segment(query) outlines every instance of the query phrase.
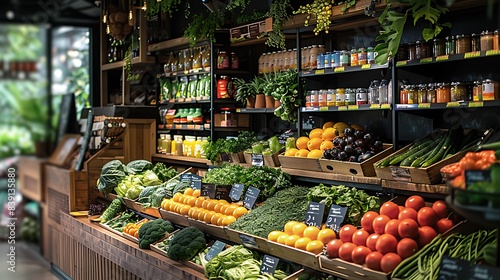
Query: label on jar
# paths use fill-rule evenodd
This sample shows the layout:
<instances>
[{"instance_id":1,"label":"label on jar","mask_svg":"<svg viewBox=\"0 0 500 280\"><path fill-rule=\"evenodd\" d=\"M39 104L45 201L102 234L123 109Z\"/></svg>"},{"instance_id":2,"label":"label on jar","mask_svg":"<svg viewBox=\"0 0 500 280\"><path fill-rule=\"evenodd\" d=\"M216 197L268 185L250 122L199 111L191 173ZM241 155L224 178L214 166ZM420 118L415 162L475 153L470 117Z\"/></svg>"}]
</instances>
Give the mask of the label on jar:
<instances>
[{"instance_id":1,"label":"label on jar","mask_svg":"<svg viewBox=\"0 0 500 280\"><path fill-rule=\"evenodd\" d=\"M339 67L340 65L340 53L336 52L335 52L331 54L331 67Z\"/></svg>"},{"instance_id":2,"label":"label on jar","mask_svg":"<svg viewBox=\"0 0 500 280\"><path fill-rule=\"evenodd\" d=\"M368 96L367 92L357 92L356 95L356 104L360 105L361 104L368 104Z\"/></svg>"},{"instance_id":3,"label":"label on jar","mask_svg":"<svg viewBox=\"0 0 500 280\"><path fill-rule=\"evenodd\" d=\"M482 86L482 96L483 100L493 100L495 99L494 92L494 84L492 83L483 83Z\"/></svg>"},{"instance_id":4,"label":"label on jar","mask_svg":"<svg viewBox=\"0 0 500 280\"><path fill-rule=\"evenodd\" d=\"M316 62L317 66L317 69L324 69L325 67L324 55L322 54L318 54L317 57L317 64Z\"/></svg>"},{"instance_id":5,"label":"label on jar","mask_svg":"<svg viewBox=\"0 0 500 280\"><path fill-rule=\"evenodd\" d=\"M345 54L341 54L340 57L340 65L343 66L347 66L349 63L349 55Z\"/></svg>"},{"instance_id":6,"label":"label on jar","mask_svg":"<svg viewBox=\"0 0 500 280\"><path fill-rule=\"evenodd\" d=\"M335 106L335 102L336 100L335 101L335 97L336 99L335 94L331 93L328 93L327 96L327 106Z\"/></svg>"},{"instance_id":7,"label":"label on jar","mask_svg":"<svg viewBox=\"0 0 500 280\"><path fill-rule=\"evenodd\" d=\"M352 105L356 104L356 97L355 93L346 93L345 96L345 105Z\"/></svg>"},{"instance_id":8,"label":"label on jar","mask_svg":"<svg viewBox=\"0 0 500 280\"><path fill-rule=\"evenodd\" d=\"M332 63L331 56L333 56L329 53L327 53L323 56L324 60L324 68L327 69L332 67Z\"/></svg>"}]
</instances>

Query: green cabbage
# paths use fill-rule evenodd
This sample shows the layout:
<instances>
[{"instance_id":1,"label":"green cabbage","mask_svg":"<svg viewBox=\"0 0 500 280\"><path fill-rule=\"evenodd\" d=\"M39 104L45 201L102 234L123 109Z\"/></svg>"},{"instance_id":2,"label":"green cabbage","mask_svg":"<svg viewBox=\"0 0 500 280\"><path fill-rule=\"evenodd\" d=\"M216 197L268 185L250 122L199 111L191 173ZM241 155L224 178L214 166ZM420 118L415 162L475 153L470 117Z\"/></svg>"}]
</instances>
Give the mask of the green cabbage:
<instances>
[{"instance_id":1,"label":"green cabbage","mask_svg":"<svg viewBox=\"0 0 500 280\"><path fill-rule=\"evenodd\" d=\"M103 193L108 193L116 187L117 187L120 182L127 176L126 170L126 166L122 164L119 160L114 160L105 164L102 168L100 177L98 181L98 185L97 186L99 191Z\"/></svg>"},{"instance_id":2,"label":"green cabbage","mask_svg":"<svg viewBox=\"0 0 500 280\"><path fill-rule=\"evenodd\" d=\"M162 184L158 177L153 171L149 170L148 170L144 172L142 179L142 185L145 186L154 186Z\"/></svg>"},{"instance_id":3,"label":"green cabbage","mask_svg":"<svg viewBox=\"0 0 500 280\"><path fill-rule=\"evenodd\" d=\"M153 164L150 162L146 160L136 160L129 162L126 167L128 173L133 174L141 174L148 170L150 170L153 168Z\"/></svg>"}]
</instances>

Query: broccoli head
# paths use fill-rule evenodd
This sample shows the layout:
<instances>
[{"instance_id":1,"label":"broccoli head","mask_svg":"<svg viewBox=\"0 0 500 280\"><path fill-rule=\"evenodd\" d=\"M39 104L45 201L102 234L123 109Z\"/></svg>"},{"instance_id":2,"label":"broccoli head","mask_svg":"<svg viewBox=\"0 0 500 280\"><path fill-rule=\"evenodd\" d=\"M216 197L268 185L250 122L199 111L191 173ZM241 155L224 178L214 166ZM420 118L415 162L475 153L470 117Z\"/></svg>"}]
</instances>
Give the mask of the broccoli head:
<instances>
[{"instance_id":1,"label":"broccoli head","mask_svg":"<svg viewBox=\"0 0 500 280\"><path fill-rule=\"evenodd\" d=\"M174 228L170 221L168 221L161 219L155 219L157 220L152 220L142 225L139 229L139 247L143 249L149 249L151 244L162 239L166 233L174 232Z\"/></svg>"},{"instance_id":2,"label":"broccoli head","mask_svg":"<svg viewBox=\"0 0 500 280\"><path fill-rule=\"evenodd\" d=\"M176 261L183 260L190 260L200 252L204 250L207 246L204 233L198 229L193 227L186 227L175 234L171 242L167 255L171 259Z\"/></svg>"}]
</instances>

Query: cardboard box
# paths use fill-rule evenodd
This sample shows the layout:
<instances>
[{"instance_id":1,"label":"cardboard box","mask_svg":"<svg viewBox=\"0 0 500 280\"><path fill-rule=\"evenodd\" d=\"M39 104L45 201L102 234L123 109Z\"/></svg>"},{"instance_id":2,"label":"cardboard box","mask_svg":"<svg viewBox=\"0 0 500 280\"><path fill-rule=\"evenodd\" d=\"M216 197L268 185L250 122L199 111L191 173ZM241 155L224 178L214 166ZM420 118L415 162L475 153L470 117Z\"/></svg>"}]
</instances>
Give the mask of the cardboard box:
<instances>
[{"instance_id":1,"label":"cardboard box","mask_svg":"<svg viewBox=\"0 0 500 280\"><path fill-rule=\"evenodd\" d=\"M215 127L249 127L249 115L247 114L234 114L236 113L219 114L219 113L214 115L214 123Z\"/></svg>"},{"instance_id":2,"label":"cardboard box","mask_svg":"<svg viewBox=\"0 0 500 280\"><path fill-rule=\"evenodd\" d=\"M272 31L272 18L268 18L265 20L240 26L230 29L230 38L231 42L235 42L244 40L249 39L256 38L262 34L268 32Z\"/></svg>"}]
</instances>

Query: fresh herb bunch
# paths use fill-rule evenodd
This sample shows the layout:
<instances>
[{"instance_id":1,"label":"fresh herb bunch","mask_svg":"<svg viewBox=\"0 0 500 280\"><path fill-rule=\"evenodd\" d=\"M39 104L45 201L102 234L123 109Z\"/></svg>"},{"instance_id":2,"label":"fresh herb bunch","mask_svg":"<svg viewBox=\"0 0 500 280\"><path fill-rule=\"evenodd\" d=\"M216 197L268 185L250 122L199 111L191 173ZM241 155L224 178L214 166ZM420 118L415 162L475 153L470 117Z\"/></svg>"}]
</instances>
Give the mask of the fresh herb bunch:
<instances>
[{"instance_id":1,"label":"fresh herb bunch","mask_svg":"<svg viewBox=\"0 0 500 280\"><path fill-rule=\"evenodd\" d=\"M297 110L302 102L299 98L298 85L298 73L295 69L290 71L282 72L268 73L264 75L264 81L265 79L263 90L265 95L271 95L275 99L282 103L275 109L274 114L283 120L294 123L298 121L298 115Z\"/></svg>"},{"instance_id":2,"label":"fresh herb bunch","mask_svg":"<svg viewBox=\"0 0 500 280\"><path fill-rule=\"evenodd\" d=\"M222 138L217 139L214 143L209 137L208 142L207 142L201 147L204 151L207 159L213 164L217 161L219 160L221 154L224 153L225 147L225 140Z\"/></svg>"},{"instance_id":3,"label":"fresh herb bunch","mask_svg":"<svg viewBox=\"0 0 500 280\"><path fill-rule=\"evenodd\" d=\"M268 38L265 43L269 46L281 49L286 49L285 42L285 36L282 30L283 23L290 17L287 13L287 9L291 8L290 0L273 0L271 4L270 9L267 16L272 18L273 22L272 26L272 30L267 34Z\"/></svg>"},{"instance_id":4,"label":"fresh herb bunch","mask_svg":"<svg viewBox=\"0 0 500 280\"><path fill-rule=\"evenodd\" d=\"M239 182L239 178L243 177L244 171L245 173L245 168L240 165L231 165L227 163L223 163L219 168L215 168L206 173L205 176L202 180L203 182L208 184L223 185L232 185Z\"/></svg>"},{"instance_id":5,"label":"fresh herb bunch","mask_svg":"<svg viewBox=\"0 0 500 280\"><path fill-rule=\"evenodd\" d=\"M256 96L256 93L251 85L251 83L245 81L244 79L237 77L233 79L233 83L236 87L236 89L235 100L242 103L244 105L246 104L247 100L247 98L251 98Z\"/></svg>"},{"instance_id":6,"label":"fresh herb bunch","mask_svg":"<svg viewBox=\"0 0 500 280\"><path fill-rule=\"evenodd\" d=\"M224 14L220 12L214 12L206 11L199 14L194 14L191 21L189 23L184 32L184 35L188 40L191 47L195 46L198 39L206 38L211 42L215 42L215 31L220 29L222 27L224 19Z\"/></svg>"},{"instance_id":7,"label":"fresh herb bunch","mask_svg":"<svg viewBox=\"0 0 500 280\"><path fill-rule=\"evenodd\" d=\"M316 36L323 30L328 35L328 30L331 23L330 18L332 14L332 6L335 0L314 0L311 4L307 4L303 6L300 6L297 10L292 13L297 14L303 14L301 13L308 14L304 23L304 26L308 26L311 15L316 19L316 24L313 30ZM351 0L354 2L356 0Z\"/></svg>"}]
</instances>

